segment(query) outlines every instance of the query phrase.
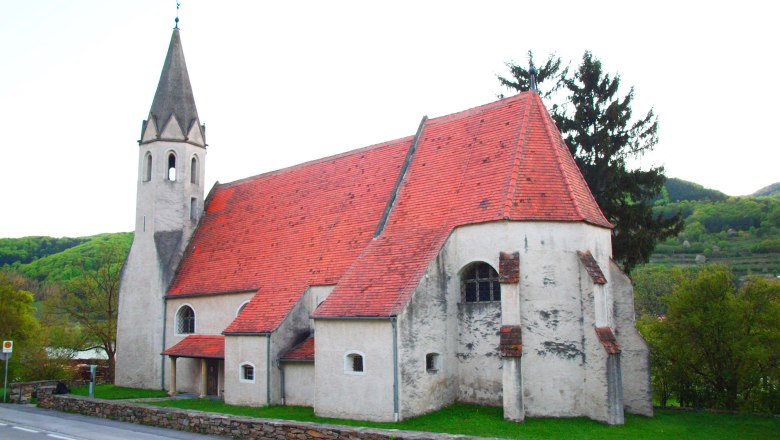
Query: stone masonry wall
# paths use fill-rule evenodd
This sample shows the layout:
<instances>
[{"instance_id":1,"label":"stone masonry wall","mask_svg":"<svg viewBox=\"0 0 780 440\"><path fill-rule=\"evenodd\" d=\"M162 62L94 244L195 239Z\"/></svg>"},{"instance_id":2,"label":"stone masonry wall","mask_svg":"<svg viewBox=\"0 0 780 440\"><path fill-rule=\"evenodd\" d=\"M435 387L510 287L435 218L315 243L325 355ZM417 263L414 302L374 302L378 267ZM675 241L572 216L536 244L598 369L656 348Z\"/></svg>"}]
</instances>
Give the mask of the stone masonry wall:
<instances>
[{"instance_id":1,"label":"stone masonry wall","mask_svg":"<svg viewBox=\"0 0 780 440\"><path fill-rule=\"evenodd\" d=\"M40 407L73 413L190 432L212 435L218 435L244 439L275 439L280 440L299 439L303 440L314 439L370 439L374 440L405 439L415 440L430 439L444 440L474 438L454 435L362 428L289 421L251 418L159 407L128 402L86 398L81 396L63 395L46 395L39 397L38 403Z\"/></svg>"}]
</instances>

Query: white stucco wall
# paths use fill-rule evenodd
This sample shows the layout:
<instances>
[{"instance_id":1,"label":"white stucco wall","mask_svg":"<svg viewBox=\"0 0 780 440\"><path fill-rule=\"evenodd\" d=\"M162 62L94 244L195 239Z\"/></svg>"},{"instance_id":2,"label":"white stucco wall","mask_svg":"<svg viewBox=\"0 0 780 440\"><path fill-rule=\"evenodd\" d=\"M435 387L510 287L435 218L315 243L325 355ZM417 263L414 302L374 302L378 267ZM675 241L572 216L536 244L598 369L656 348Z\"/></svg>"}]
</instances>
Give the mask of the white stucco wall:
<instances>
[{"instance_id":1,"label":"white stucco wall","mask_svg":"<svg viewBox=\"0 0 780 440\"><path fill-rule=\"evenodd\" d=\"M393 335L391 322L386 320L315 320L315 415L324 417L346 418L377 421L394 421L393 388L394 384ZM345 355L353 350L364 354L364 374L350 374L345 371Z\"/></svg>"},{"instance_id":2,"label":"white stucco wall","mask_svg":"<svg viewBox=\"0 0 780 440\"><path fill-rule=\"evenodd\" d=\"M287 362L282 365L284 369L285 397L285 405L304 406L313 407L315 397L314 366L314 362Z\"/></svg>"},{"instance_id":3,"label":"white stucco wall","mask_svg":"<svg viewBox=\"0 0 780 440\"><path fill-rule=\"evenodd\" d=\"M233 405L262 406L267 405L269 397L267 386L267 352L268 336L235 336L225 335L224 388L224 399L225 403ZM254 375L255 379L254 383L248 383L240 381L240 365L245 362L249 362L255 365Z\"/></svg>"},{"instance_id":4,"label":"white stucco wall","mask_svg":"<svg viewBox=\"0 0 780 440\"><path fill-rule=\"evenodd\" d=\"M161 388L163 358L159 355L163 349L163 297L193 232L203 208L206 152L204 148L185 142L155 141L138 147L136 212L134 241L124 267L120 286L117 329L117 366L115 383L119 385L144 388ZM173 182L165 179L167 167L167 152L176 152L177 181ZM198 158L198 178L195 184L191 183L189 177L190 160L195 154ZM146 153L152 154L152 169L150 180L145 179ZM196 218L191 218L191 206L194 197L196 206Z\"/></svg>"},{"instance_id":5,"label":"white stucco wall","mask_svg":"<svg viewBox=\"0 0 780 440\"><path fill-rule=\"evenodd\" d=\"M522 384L525 415L540 417L566 417L587 416L599 420L607 420L607 355L595 332L597 307L601 307L600 321L613 322L612 314L625 315L632 306L613 307L613 291L618 290L624 299L632 294L629 288L610 285L615 275L610 273L610 230L582 223L544 222L496 222L461 227L453 231L435 260L429 266L406 309L399 317L400 402L402 418L424 413L457 400L502 405L503 378L498 350L498 333L503 315L520 324L523 331ZM498 269L501 251L520 253L520 283L502 285L502 296L509 296L505 289L514 289L517 297L503 303L504 310L496 303L460 304L460 271L472 262L483 261ZM593 283L579 259L577 251L591 251L607 279L602 300L597 306ZM444 366L440 375L432 378L423 374L425 352L442 350Z\"/></svg>"},{"instance_id":6,"label":"white stucco wall","mask_svg":"<svg viewBox=\"0 0 780 440\"><path fill-rule=\"evenodd\" d=\"M650 380L649 345L635 327L635 319L633 289L630 279L620 271L616 264L610 263L609 270L614 301L614 309L616 329L616 338L622 349L621 354L621 364L624 408L627 412L647 416L653 416L652 393Z\"/></svg>"},{"instance_id":7,"label":"white stucco wall","mask_svg":"<svg viewBox=\"0 0 780 440\"><path fill-rule=\"evenodd\" d=\"M167 300L165 341L166 349L174 346L189 335L176 333L176 315L181 306L186 305L191 306L195 314L195 335L221 335L222 331L236 318L235 314L240 305L252 297L253 292L214 295L180 298L172 298ZM177 362L177 391L199 392L200 380L200 365L198 359L179 358ZM166 355L165 370L165 389L170 389L171 367L168 357ZM218 390L224 390L224 382L221 378L218 385ZM222 370L219 377L222 377Z\"/></svg>"}]
</instances>

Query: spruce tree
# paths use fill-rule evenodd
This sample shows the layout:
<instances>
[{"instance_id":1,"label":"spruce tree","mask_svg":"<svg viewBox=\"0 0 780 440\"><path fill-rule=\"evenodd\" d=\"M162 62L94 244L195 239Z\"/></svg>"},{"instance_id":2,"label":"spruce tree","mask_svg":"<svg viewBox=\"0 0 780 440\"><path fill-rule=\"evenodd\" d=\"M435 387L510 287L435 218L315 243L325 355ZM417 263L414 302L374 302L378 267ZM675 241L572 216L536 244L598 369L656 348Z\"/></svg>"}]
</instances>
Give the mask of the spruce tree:
<instances>
[{"instance_id":1,"label":"spruce tree","mask_svg":"<svg viewBox=\"0 0 780 440\"><path fill-rule=\"evenodd\" d=\"M552 115L604 215L614 226L612 233L613 258L620 263L627 273L639 263L647 262L658 241L677 234L682 228L682 219L678 214L670 219L652 215L653 200L662 191L665 179L663 166L645 170L628 168L628 161L651 151L658 141L657 133L658 121L652 109L643 118L632 119L633 86L622 99L618 94L620 83L619 75L611 76L603 72L601 63L586 50L581 64L571 79L566 70L560 71L560 60L551 56L545 66L539 69L538 84L550 79L556 82L541 96L550 96L560 90L565 92L568 105L552 107ZM501 85L521 91L530 89L530 80L522 81L529 72L521 67L507 64L516 82L499 77ZM540 73L547 68L544 78Z\"/></svg>"}]
</instances>

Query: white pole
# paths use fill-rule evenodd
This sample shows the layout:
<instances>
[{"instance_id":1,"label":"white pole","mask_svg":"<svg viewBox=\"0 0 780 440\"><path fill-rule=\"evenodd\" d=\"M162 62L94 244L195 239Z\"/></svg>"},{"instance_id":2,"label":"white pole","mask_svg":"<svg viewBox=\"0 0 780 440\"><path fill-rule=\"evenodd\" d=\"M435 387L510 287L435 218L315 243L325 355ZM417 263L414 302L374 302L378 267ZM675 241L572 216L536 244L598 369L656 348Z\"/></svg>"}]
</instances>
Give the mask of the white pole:
<instances>
[{"instance_id":1,"label":"white pole","mask_svg":"<svg viewBox=\"0 0 780 440\"><path fill-rule=\"evenodd\" d=\"M5 362L4 384L3 391L3 403L6 403L7 383L7 381L8 365L10 356L9 352L4 354Z\"/></svg>"}]
</instances>

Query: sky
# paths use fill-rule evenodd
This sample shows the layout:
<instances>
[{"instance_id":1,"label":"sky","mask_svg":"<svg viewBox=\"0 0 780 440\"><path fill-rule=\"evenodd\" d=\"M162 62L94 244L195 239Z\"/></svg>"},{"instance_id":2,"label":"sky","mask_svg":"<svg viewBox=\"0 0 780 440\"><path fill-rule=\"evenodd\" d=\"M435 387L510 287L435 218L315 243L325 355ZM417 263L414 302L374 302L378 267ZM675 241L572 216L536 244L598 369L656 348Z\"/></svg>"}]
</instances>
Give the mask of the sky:
<instances>
[{"instance_id":1,"label":"sky","mask_svg":"<svg viewBox=\"0 0 780 440\"><path fill-rule=\"evenodd\" d=\"M527 62L526 52L533 49L538 62L553 52L576 68L585 50L590 50L607 72L620 74L623 94L635 87L634 114L642 115L652 108L659 117L659 144L636 165L643 167L664 165L667 176L693 181L732 195L745 195L780 180L780 140L771 134L780 120L780 82L774 79L780 69L778 53L780 2L758 1L727 2L525 1L307 1L285 2L182 0L179 15L182 42L200 119L207 127L206 187L414 134L421 118L442 116L493 101L502 90L495 75L506 74L505 61ZM99 1L95 0L0 0L0 195L0 237L49 236L81 236L133 230L140 127L149 112L176 16L176 0Z\"/></svg>"}]
</instances>

